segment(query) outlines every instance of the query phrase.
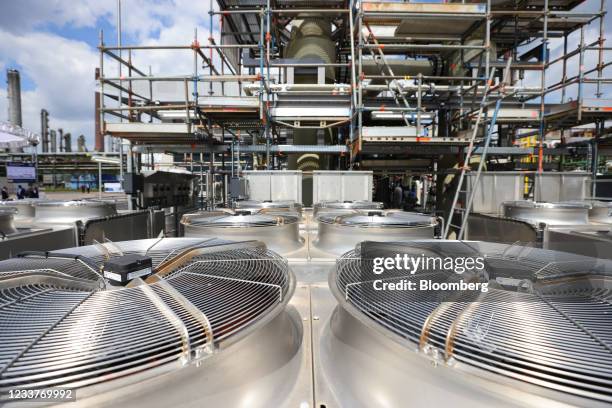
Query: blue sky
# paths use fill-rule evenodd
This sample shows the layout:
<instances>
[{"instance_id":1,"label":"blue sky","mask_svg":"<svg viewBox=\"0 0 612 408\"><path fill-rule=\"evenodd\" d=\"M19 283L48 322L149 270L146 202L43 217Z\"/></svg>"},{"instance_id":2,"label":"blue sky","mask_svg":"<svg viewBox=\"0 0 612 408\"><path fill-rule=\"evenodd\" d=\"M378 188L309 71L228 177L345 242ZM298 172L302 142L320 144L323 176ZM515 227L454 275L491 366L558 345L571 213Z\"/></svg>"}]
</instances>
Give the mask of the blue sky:
<instances>
[{"instance_id":1,"label":"blue sky","mask_svg":"<svg viewBox=\"0 0 612 408\"><path fill-rule=\"evenodd\" d=\"M94 70L99 64L99 54L97 48L100 30L104 31L105 43L116 44L116 0L0 0L0 69L2 73L0 92L0 120L7 120L7 106L5 80L5 69L15 68L20 71L22 83L22 101L24 126L35 131L40 129L39 119L40 109L45 108L50 112L50 126L72 133L74 137L85 134L90 150L93 144L94 124L94 93L96 89ZM171 0L122 0L123 44L151 44L155 43L188 45L192 42L195 28L201 33L200 40L204 42L208 35L209 1ZM177 73L190 71L192 58L180 59L168 52L152 53L136 53L132 56L136 64L145 69L150 65L155 73ZM116 64L107 64L108 74L115 75Z\"/></svg>"},{"instance_id":2,"label":"blue sky","mask_svg":"<svg viewBox=\"0 0 612 408\"><path fill-rule=\"evenodd\" d=\"M106 44L116 44L116 0L0 0L0 68L3 77L0 89L0 120L6 120L7 105L4 75L7 68L19 68L22 77L24 126L36 131L40 129L39 116L40 109L45 108L50 112L50 124L52 128L62 128L76 136L85 134L90 149L93 143L94 93L95 89L94 70L99 65L99 55L96 49L100 30L104 31ZM206 42L209 30L209 0L122 0L123 18L123 44L189 44L193 41L194 27L198 29L200 42ZM167 74L183 74L191 72L192 57L178 58L175 52L160 51L151 53L135 52L133 58L135 64L145 70L150 65L154 73ZM596 10L599 6L599 0L587 0L578 10ZM551 47L553 57L560 52L561 44L560 40L552 40ZM560 64L547 75L554 81L560 76ZM587 41L593 40L598 34L594 27L587 30ZM611 32L612 24L612 13L606 17L606 31ZM570 45L570 50L576 47L577 35L573 35ZM577 68L577 61L571 64L570 73ZM538 81L528 76L525 82ZM610 61L610 51L606 57Z\"/></svg>"}]
</instances>

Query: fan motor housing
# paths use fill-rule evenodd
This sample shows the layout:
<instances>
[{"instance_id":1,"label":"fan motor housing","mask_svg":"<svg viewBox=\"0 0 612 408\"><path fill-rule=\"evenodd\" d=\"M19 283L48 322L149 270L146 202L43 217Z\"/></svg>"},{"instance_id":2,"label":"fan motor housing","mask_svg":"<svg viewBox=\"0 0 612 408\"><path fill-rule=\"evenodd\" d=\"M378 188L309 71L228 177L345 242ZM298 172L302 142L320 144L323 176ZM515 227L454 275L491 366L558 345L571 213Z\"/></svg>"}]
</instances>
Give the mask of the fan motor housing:
<instances>
[{"instance_id":1,"label":"fan motor housing","mask_svg":"<svg viewBox=\"0 0 612 408\"><path fill-rule=\"evenodd\" d=\"M152 274L152 260L150 257L134 254L130 254L114 258L104 263L103 269L104 277L108 279L114 283L125 284L131 280L137 278L144 278Z\"/></svg>"}]
</instances>

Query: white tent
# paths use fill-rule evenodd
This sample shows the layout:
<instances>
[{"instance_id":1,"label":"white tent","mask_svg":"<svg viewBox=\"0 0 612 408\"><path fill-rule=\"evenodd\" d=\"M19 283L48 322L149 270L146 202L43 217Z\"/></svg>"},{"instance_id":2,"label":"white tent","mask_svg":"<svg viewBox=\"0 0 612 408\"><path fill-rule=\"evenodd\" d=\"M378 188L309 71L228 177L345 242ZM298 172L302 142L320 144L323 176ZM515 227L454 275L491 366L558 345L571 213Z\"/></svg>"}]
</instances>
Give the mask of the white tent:
<instances>
[{"instance_id":1,"label":"white tent","mask_svg":"<svg viewBox=\"0 0 612 408\"><path fill-rule=\"evenodd\" d=\"M4 149L25 147L38 144L39 139L37 134L6 122L0 122L0 148Z\"/></svg>"}]
</instances>

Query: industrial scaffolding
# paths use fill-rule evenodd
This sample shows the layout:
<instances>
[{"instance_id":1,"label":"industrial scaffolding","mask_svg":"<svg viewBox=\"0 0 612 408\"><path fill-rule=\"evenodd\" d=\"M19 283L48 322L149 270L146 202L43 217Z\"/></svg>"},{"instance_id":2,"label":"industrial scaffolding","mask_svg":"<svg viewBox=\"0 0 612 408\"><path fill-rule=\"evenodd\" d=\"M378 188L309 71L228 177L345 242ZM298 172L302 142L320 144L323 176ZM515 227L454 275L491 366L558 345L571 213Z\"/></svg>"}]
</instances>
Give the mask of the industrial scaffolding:
<instances>
[{"instance_id":1,"label":"industrial scaffolding","mask_svg":"<svg viewBox=\"0 0 612 408\"><path fill-rule=\"evenodd\" d=\"M546 154L566 154L563 149L547 149L544 136L553 129L563 132L580 125L595 126L597 140L605 134L605 121L612 116L612 101L603 99L603 88L612 81L603 74L611 62L607 60L604 33L605 0L601 0L599 11L589 13L572 11L582 0L545 0L427 3L370 1L222 0L210 4L210 31L204 44L195 30L192 42L181 45L107 45L100 34L97 105L98 133L130 140L132 153L171 152L182 154L190 160L208 155L212 164L215 153L229 159L233 175L238 155L252 155L258 168L281 168L285 155L300 154L333 155L338 168L376 167L382 154L390 161L399 158L426 158L430 171L440 155L454 156L460 163L471 140L476 137L474 154L482 154L482 141L492 118L488 111L498 102L496 141L486 152L491 156L536 155L539 172ZM289 28L312 16L329 21L333 28L331 38L335 45L335 60L286 57L292 34ZM192 71L181 75L156 74L133 63L133 52L175 51L192 60ZM294 132L307 129L333 135L331 141L300 145L294 141ZM550 59L549 42L553 38L564 39L563 55ZM515 148L512 143L528 135L538 138L535 148ZM561 63L562 78L552 84L547 84L547 71ZM588 44L585 40L585 28L591 25L598 26L599 37ZM106 67L118 63L128 75L106 75ZM569 51L568 37L579 31L578 47ZM579 73L568 77L568 65L578 59ZM307 83L296 81L296 76L307 73L315 79ZM595 85L595 98L586 97L585 86ZM567 89L577 86L577 97L570 101ZM169 98L160 91L169 86L175 91ZM531 84L523 85L525 74Z\"/></svg>"}]
</instances>

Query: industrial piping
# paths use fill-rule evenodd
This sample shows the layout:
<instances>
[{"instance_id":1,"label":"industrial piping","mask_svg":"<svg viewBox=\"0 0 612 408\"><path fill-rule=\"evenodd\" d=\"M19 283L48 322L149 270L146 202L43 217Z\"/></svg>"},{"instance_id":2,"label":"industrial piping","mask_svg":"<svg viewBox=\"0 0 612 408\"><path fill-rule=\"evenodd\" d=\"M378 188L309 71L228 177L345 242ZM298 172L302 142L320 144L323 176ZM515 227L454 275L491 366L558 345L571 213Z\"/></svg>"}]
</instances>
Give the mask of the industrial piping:
<instances>
[{"instance_id":1,"label":"industrial piping","mask_svg":"<svg viewBox=\"0 0 612 408\"><path fill-rule=\"evenodd\" d=\"M314 59L326 64L336 63L336 50L335 43L331 38L332 34L330 20L319 17L305 16L301 24L293 27L286 52L286 58L298 59ZM288 156L288 169L309 172L314 170L329 169L329 158L316 154L310 153L308 154L294 154ZM333 132L329 129L318 130L314 129L293 129L293 143L297 145L317 145L319 136L322 136L324 144L332 144ZM294 82L298 84L315 84L319 82L317 68L301 68L295 67ZM302 192L312 191L312 176L304 174ZM336 79L333 67L327 66L325 70L325 82L332 82ZM310 205L312 201L312 196L303 196L303 204Z\"/></svg>"}]
</instances>

